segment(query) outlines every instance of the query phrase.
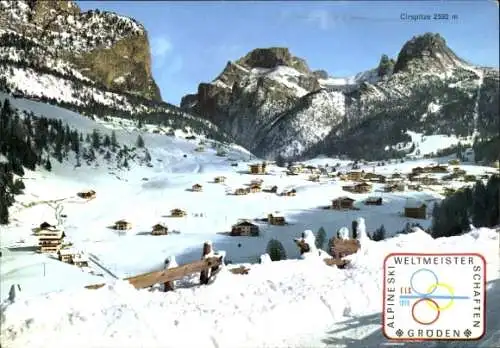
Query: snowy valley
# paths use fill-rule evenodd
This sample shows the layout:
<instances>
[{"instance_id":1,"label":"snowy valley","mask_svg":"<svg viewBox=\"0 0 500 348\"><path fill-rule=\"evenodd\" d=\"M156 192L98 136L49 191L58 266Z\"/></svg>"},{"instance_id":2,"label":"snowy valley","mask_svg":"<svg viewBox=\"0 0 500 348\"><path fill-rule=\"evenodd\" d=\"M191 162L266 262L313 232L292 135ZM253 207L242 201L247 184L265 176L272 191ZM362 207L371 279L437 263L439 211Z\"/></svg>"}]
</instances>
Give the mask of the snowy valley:
<instances>
[{"instance_id":1,"label":"snowy valley","mask_svg":"<svg viewBox=\"0 0 500 348\"><path fill-rule=\"evenodd\" d=\"M10 209L10 225L1 225L2 345L9 347L40 346L39 337L44 332L44 346L63 347L79 337L86 337L86 347L131 347L139 345L155 347L255 347L288 346L341 347L358 342L367 346L379 346L386 342L380 331L382 261L386 254L394 252L477 252L485 256L488 263L487 279L492 301L498 298L499 240L498 229L479 228L460 236L434 239L421 229L430 228L432 206L443 199L447 191L470 185L462 175L445 182L443 173L430 174L417 185L404 179L414 168L440 165L445 168L453 157L365 163L322 157L304 162L302 170L268 164L265 174L249 174L249 165L262 162L241 147L180 133L173 135L155 134L156 126L145 124L141 129L118 120L96 121L59 107L2 95L9 99L13 108L34 112L33 116L59 120L83 133L91 134L96 130L102 136L115 134L118 143L138 152L125 167L104 159L102 151L90 162L75 168L76 159L69 156L61 162L53 159L51 171L42 167L34 171L26 170L22 180L26 188ZM325 229L327 241L342 227L351 227L351 221L365 218L367 233L372 236L382 224L386 230L385 241L366 240L345 269L328 266L319 258L301 260L299 249L294 241L305 230ZM173 257L179 265L200 259L203 242L211 240L216 251L224 251L226 264L209 285L200 285L196 274L177 281L177 289L171 292L136 290L120 279L165 268L165 259ZM88 267L79 267L59 261L56 254L38 254L38 236L33 231L44 221L65 232L64 243L88 259ZM266 263L259 262L271 238L280 241L289 260ZM495 169L464 162L445 169L450 172L462 170L483 181L495 173ZM228 234L242 218L258 226L258 236L232 236ZM361 194L346 188L359 182L359 175L375 178L386 177L386 182L368 181L372 188ZM429 207L423 217L418 219L405 216L405 206L416 201L423 202ZM324 209L341 197L350 197L355 203L350 209ZM261 189L234 196L235 191L262 179ZM273 225L263 221L270 214L284 217L286 225ZM157 222L169 228L167 235L151 235L151 229ZM109 228L121 218L132 225L123 231ZM432 152L447 144L440 139L431 140L425 147L433 146ZM483 342L485 348L499 329L492 326ZM78 198L78 192L95 190L95 199ZM227 271L243 265L249 274L238 275ZM170 217L172 209L185 210L185 217ZM96 290L86 290L84 286L101 283L108 285ZM381 198L381 205L366 205L366 199ZM19 285L21 291L8 300L13 285ZM139 134L144 142L144 149L135 149ZM149 161L140 160L141 151L149 153ZM200 193L192 190L196 183L202 186ZM277 320L284 324L268 330ZM187 334L195 327L199 335ZM398 184L404 188L385 190ZM219 184L214 182L217 177L225 177ZM293 190L295 195L280 195Z\"/></svg>"}]
</instances>

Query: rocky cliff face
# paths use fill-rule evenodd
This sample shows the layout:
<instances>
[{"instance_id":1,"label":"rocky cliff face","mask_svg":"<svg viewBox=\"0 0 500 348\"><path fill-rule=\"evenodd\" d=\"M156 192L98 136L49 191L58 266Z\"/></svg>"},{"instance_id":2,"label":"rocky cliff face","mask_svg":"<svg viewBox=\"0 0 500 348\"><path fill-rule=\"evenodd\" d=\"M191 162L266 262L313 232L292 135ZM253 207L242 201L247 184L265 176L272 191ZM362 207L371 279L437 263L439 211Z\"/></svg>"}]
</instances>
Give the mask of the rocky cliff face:
<instances>
[{"instance_id":1,"label":"rocky cliff face","mask_svg":"<svg viewBox=\"0 0 500 348\"><path fill-rule=\"evenodd\" d=\"M235 62L228 62L222 73L213 82L200 84L196 94L184 96L180 106L213 122L232 135L239 143L260 156L271 158L281 155L287 157L313 156L320 153L333 154L344 154L366 158L383 158L387 147L409 139L406 130L426 133L453 134L460 136L478 134L486 136L499 131L498 96L498 70L476 67L465 62L452 51L441 36L429 33L411 39L403 46L396 60L383 55L376 68L359 74L351 78L333 78L323 71L311 71L304 60L293 56L286 48L256 49Z\"/></svg>"},{"instance_id":2,"label":"rocky cliff face","mask_svg":"<svg viewBox=\"0 0 500 348\"><path fill-rule=\"evenodd\" d=\"M228 140L225 134L207 120L193 116L177 107L162 101L159 90L151 74L150 50L146 31L143 26L132 19L108 12L93 11L81 12L73 1L9 1L1 0L0 5L0 91L28 99L32 99L58 105L93 118L125 118L135 120L138 126L145 123L157 124L159 133L173 134L178 130L191 134L202 135L219 140Z\"/></svg>"},{"instance_id":3,"label":"rocky cliff face","mask_svg":"<svg viewBox=\"0 0 500 348\"><path fill-rule=\"evenodd\" d=\"M132 19L107 12L93 11L81 12L77 5L72 1L23 0L25 1L0 1L0 22L2 30L2 34L15 33L22 35L24 39L30 40L36 43L45 50L45 55L63 60L80 74L108 89L129 93L157 101L161 100L160 92L152 76L150 50L146 32L143 27ZM37 63L41 68L45 68L44 59L40 59Z\"/></svg>"}]
</instances>

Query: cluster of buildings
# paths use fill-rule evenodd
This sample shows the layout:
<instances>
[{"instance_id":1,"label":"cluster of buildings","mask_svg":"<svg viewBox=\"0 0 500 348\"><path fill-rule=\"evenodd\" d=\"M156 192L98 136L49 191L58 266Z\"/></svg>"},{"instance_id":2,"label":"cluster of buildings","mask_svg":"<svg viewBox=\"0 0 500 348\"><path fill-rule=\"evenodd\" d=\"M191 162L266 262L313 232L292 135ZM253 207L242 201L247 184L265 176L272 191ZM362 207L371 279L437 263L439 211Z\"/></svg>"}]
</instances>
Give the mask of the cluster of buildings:
<instances>
[{"instance_id":1,"label":"cluster of buildings","mask_svg":"<svg viewBox=\"0 0 500 348\"><path fill-rule=\"evenodd\" d=\"M88 258L81 252L68 247L63 244L65 236L65 232L46 222L43 222L37 229L36 235L37 235L39 243L39 253L56 253L60 261L75 265L79 267L88 267Z\"/></svg>"}]
</instances>

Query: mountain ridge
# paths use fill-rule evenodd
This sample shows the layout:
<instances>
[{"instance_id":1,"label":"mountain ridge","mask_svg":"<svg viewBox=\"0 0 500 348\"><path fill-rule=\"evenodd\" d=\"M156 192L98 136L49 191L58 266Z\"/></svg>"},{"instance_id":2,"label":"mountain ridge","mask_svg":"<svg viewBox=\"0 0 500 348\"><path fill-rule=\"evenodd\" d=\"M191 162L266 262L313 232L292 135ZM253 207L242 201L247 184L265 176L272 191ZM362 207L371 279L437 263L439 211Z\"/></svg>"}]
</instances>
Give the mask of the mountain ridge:
<instances>
[{"instance_id":1,"label":"mountain ridge","mask_svg":"<svg viewBox=\"0 0 500 348\"><path fill-rule=\"evenodd\" d=\"M197 93L184 96L180 105L183 109L213 122L231 135L241 145L258 155L272 159L278 156L297 158L321 154L332 155L360 155L367 150L367 157L382 157L394 155L383 150L388 146L411 138L405 132L411 129L428 134L447 131L462 136L482 135L488 138L498 126L498 98L498 69L474 66L459 57L447 46L444 38L440 34L426 33L409 39L402 47L395 60L383 55L376 67L348 79L332 78L319 71L311 71L304 59L294 57L288 48L282 47L260 48L253 50L234 62L228 62L222 72L212 82L199 84ZM382 143L370 138L370 133L381 128L370 123L382 123L389 127L388 137L384 135ZM353 149L355 135L370 139L360 150ZM440 105L436 110L429 105Z\"/></svg>"},{"instance_id":2,"label":"mountain ridge","mask_svg":"<svg viewBox=\"0 0 500 348\"><path fill-rule=\"evenodd\" d=\"M0 90L17 96L58 105L93 118L115 117L135 120L138 124L149 123L158 125L158 133L173 134L176 130L224 141L230 140L218 127L206 120L192 115L176 106L162 101L160 93L151 73L151 57L147 33L143 25L132 19L112 12L93 10L82 12L73 1L23 1L18 2L0 1Z\"/></svg>"}]
</instances>

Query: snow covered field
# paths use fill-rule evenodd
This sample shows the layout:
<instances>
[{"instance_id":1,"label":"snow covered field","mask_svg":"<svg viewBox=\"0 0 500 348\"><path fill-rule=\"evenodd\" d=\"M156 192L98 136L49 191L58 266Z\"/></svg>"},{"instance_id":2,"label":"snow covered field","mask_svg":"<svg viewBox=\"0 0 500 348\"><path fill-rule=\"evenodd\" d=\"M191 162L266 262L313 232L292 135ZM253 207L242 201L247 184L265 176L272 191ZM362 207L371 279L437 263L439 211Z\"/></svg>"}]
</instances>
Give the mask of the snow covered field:
<instances>
[{"instance_id":1,"label":"snow covered field","mask_svg":"<svg viewBox=\"0 0 500 348\"><path fill-rule=\"evenodd\" d=\"M493 334L500 329L499 308L495 305L500 299L498 243L499 233L493 230L480 229L463 236L434 240L422 231L378 242L368 242L353 260L353 268L342 270L311 260L291 260L251 266L250 274L244 276L222 271L211 285L177 290L170 293L138 291L121 281L98 290L72 290L26 299L19 299L3 310L2 343L9 347L142 347L343 347L381 347L385 342L379 331L381 306L382 264L385 255L392 252L480 252L488 260L489 303L487 320L489 332L484 341L484 347L493 347ZM474 342L473 346L481 346Z\"/></svg>"},{"instance_id":2,"label":"snow covered field","mask_svg":"<svg viewBox=\"0 0 500 348\"><path fill-rule=\"evenodd\" d=\"M416 220L401 216L407 198L418 198L430 204L443 196L432 190L383 193L381 184L375 184L371 194L351 194L341 190L345 183L323 176L319 182L307 181L308 174L286 176L283 169L270 165L268 176L246 175L252 154L237 146L226 146L227 156L221 157L207 144L203 152L195 152L199 140L188 140L156 134L141 133L152 158L153 167L133 166L129 171L110 171L103 162L97 167L62 165L54 161L52 172L27 172L24 179L26 190L11 210L11 225L0 227L2 255L0 290L2 300L7 298L11 284L20 284L22 298L3 308L1 331L2 347L61 347L65 346L106 347L266 347L379 346L384 341L377 331L380 327L382 261L386 254L393 252L476 252L484 254L489 264L488 273L493 299L499 299L498 270L499 233L492 230L476 230L464 236L434 240L422 231L368 244L353 260L353 268L341 270L311 261L291 260L267 264L252 264L250 274L243 276L222 271L212 285L178 290L168 293L137 291L122 282L114 283L113 276L121 278L162 268L166 257L175 256L179 264L200 259L202 242L208 239L213 241L216 250L226 250L226 259L236 263L256 263L271 237L283 242L289 259L297 258L300 253L292 240L306 229L316 230L324 226L328 239L342 226L351 226L351 221L359 217L365 217L368 232L384 225L389 235L404 228L406 223L418 222L426 229L431 220ZM63 222L66 239L85 252L108 272L102 272L109 287L91 291L80 289L83 285L104 282L102 278L34 252L37 241L31 230L44 221L55 224L55 207L67 216ZM12 99L14 107L39 112L47 117L62 119L72 127L89 132L96 127L103 135L115 128L119 142L133 144L139 133L133 129L94 121L63 109L39 103ZM260 237L231 237L224 235L238 219L262 218L277 211L284 215L290 225L276 226L258 223L262 233ZM237 196L227 194L257 178L264 179L263 187L278 186L278 192L294 188L298 192L294 198L263 192ZM421 160L376 167L367 164L360 169L381 174L406 173L413 167L430 164L434 160ZM339 211L320 209L333 199L345 195L354 197L358 211ZM150 236L151 227L160 221L181 233L162 236ZM348 161L317 157L306 164L319 165L341 163L340 171L349 170ZM132 222L132 230L118 232L107 228L120 218ZM76 192L91 188L98 194L94 200L86 201L77 197ZM472 174L492 173L493 168L463 165L463 169ZM383 206L365 206L361 201L373 195L383 198ZM174 208L186 209L188 216L181 218L167 217ZM185 190L197 183L203 185L202 193ZM225 184L211 182L218 175L227 176Z\"/></svg>"}]
</instances>

